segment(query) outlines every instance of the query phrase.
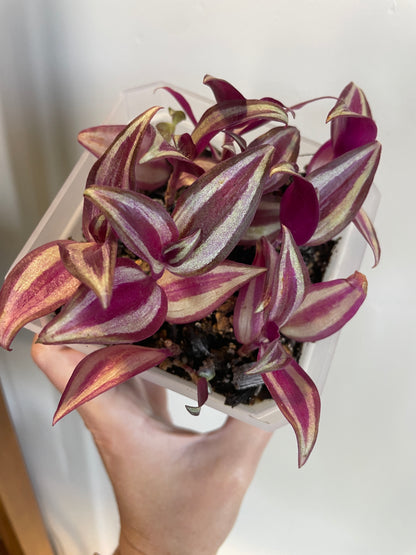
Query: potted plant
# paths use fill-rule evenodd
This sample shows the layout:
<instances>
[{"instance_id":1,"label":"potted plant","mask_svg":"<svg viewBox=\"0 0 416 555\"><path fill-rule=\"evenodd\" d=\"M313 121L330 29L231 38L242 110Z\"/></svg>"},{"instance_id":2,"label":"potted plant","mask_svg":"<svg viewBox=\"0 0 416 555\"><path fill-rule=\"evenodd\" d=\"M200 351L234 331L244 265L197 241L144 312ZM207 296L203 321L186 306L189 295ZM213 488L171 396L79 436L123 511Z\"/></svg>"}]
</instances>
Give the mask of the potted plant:
<instances>
[{"instance_id":1,"label":"potted plant","mask_svg":"<svg viewBox=\"0 0 416 555\"><path fill-rule=\"evenodd\" d=\"M95 346L74 371L61 399L53 422L108 389L140 373L157 383L164 382L197 399L197 407L186 407L195 415L206 401L218 408L225 398L210 388L238 389L230 413L261 426L276 428L285 417L297 436L299 467L305 463L316 441L320 411L319 387L323 385L324 375L316 380L308 367L309 347L330 359L337 332L351 319L366 298L367 278L354 269L339 277L348 265L336 266L334 250L349 251L356 257L357 236L351 237L351 223L372 247L377 265L380 254L378 239L363 201L369 200L382 146L376 141L377 129L363 91L351 82L342 90L326 120L330 123L330 138L307 160L300 155L301 135L288 121L305 103L288 108L275 98L247 99L227 81L206 75L204 81L215 95L215 103L206 107L201 99L193 97L205 111L197 118L183 91L169 86L160 87L181 109L164 111L157 106L149 107L127 123L111 123L82 131L78 139L97 159L91 167L91 155L81 161L28 244L32 247L11 269L0 292L0 344L7 350L18 330L34 321L42 323L38 341L47 344L85 344ZM49 237L44 245L38 242L47 235L45 223L61 221L64 211L68 215L56 238ZM74 189L83 192L83 199L74 198ZM300 360L298 352L302 344L307 345ZM133 96L126 93L124 108Z\"/></svg>"}]
</instances>

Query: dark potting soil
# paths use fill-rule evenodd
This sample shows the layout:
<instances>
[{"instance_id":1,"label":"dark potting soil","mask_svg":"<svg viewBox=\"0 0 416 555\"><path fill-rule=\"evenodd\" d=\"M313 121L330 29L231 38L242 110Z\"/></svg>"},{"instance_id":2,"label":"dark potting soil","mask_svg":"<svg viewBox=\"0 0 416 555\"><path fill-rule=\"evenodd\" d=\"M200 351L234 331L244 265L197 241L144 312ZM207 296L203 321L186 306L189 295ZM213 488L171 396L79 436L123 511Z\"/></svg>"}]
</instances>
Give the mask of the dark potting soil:
<instances>
[{"instance_id":1,"label":"dark potting soil","mask_svg":"<svg viewBox=\"0 0 416 555\"><path fill-rule=\"evenodd\" d=\"M207 377L213 391L225 396L225 405L251 404L271 397L260 376L245 376L246 366L256 361L256 351L246 355L240 353L241 345L237 341L233 332L233 311L238 292L237 292L206 318L191 324L172 324L166 323L151 337L140 344L158 348L169 348L173 355L160 364L159 368L191 381L192 370L198 372L198 375ZM336 243L332 240L316 247L300 248L313 283L321 282ZM230 257L241 262L251 263L254 255L253 249L238 247ZM282 341L297 361L301 357L302 344L282 336Z\"/></svg>"}]
</instances>

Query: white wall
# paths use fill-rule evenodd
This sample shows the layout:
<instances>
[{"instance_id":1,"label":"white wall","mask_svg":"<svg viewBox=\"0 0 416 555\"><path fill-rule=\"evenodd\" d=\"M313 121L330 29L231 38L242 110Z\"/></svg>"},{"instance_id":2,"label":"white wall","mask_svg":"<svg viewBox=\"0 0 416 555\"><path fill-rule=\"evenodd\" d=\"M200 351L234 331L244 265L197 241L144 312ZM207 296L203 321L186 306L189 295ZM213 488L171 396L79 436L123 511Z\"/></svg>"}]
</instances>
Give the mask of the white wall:
<instances>
[{"instance_id":1,"label":"white wall","mask_svg":"<svg viewBox=\"0 0 416 555\"><path fill-rule=\"evenodd\" d=\"M416 553L415 517L416 511L415 385L414 360L410 348L415 330L414 241L415 186L407 162L414 160L416 19L416 3L411 0L212 0L143 1L124 0L0 0L0 160L2 171L0 214L1 268L4 272L81 152L75 141L77 130L101 122L121 89L162 79L207 95L200 81L206 72L229 80L249 96L273 95L288 103L326 94L336 94L352 79L366 91L379 127L384 150L377 181L383 196L376 223L383 248L383 261L374 271L368 255L363 267L370 284L368 301L352 324L344 330L323 397L323 415L317 447L304 469L297 471L295 441L289 428L276 432L244 504L237 524L220 555L272 554L309 555L410 555ZM98 550L104 555L111 553L117 529L111 494L102 471L95 472L96 455L76 416L52 432L49 423L57 397L27 357L30 334L23 332L12 353L1 353L3 382L45 519L59 554L82 555ZM314 127L325 104L308 107L302 116L309 136L322 140L324 131Z\"/></svg>"}]
</instances>

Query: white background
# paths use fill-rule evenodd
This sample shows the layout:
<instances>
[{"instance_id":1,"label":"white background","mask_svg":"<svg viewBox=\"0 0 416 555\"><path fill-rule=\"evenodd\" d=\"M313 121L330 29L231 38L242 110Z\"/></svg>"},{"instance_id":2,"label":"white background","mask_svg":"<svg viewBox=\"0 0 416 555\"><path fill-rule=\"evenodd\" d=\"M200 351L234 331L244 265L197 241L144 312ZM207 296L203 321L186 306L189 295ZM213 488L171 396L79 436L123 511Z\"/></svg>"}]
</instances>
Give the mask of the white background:
<instances>
[{"instance_id":1,"label":"white background","mask_svg":"<svg viewBox=\"0 0 416 555\"><path fill-rule=\"evenodd\" d=\"M365 90L378 124L383 153L376 181L383 196L376 223L383 250L381 263L375 270L368 252L362 269L369 279L369 298L357 317L343 331L323 396L323 413L317 447L303 470L296 469L296 442L289 427L275 432L231 534L219 555L416 555L415 362L411 348L415 334L415 204L414 161L415 157L416 3L412 0L211 0L153 0L147 3L137 0L0 0L0 158L1 168L0 237L2 275L82 152L76 141L77 130L102 122L121 89L165 79L206 96L208 92L201 83L205 73L228 79L248 97L274 96L289 104L324 94L336 95L352 79ZM58 398L29 360L30 333L22 331L11 353L0 353L2 381L46 523L57 553L67 555L110 554L116 543L117 523L111 492L92 445L75 414L52 430L49 424ZM306 136L323 141L328 129L315 126L330 105L324 102L305 109ZM175 399L173 411L181 417L184 406ZM207 412L207 420L219 418Z\"/></svg>"}]
</instances>

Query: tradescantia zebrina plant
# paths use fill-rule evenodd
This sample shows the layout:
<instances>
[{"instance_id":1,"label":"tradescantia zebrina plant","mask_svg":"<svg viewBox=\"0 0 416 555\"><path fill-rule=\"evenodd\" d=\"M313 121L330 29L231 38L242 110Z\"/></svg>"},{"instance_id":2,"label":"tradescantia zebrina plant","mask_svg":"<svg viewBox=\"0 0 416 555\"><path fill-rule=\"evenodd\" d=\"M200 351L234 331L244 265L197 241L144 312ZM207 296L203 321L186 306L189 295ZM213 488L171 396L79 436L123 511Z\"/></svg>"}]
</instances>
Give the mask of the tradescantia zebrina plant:
<instances>
[{"instance_id":1,"label":"tradescantia zebrina plant","mask_svg":"<svg viewBox=\"0 0 416 555\"><path fill-rule=\"evenodd\" d=\"M283 336L299 342L320 340L338 331L354 315L366 297L367 278L358 271L342 279L312 283L299 247L318 246L337 236L352 221L372 247L376 265L381 254L375 231L362 206L370 188L379 162L381 147L376 140L377 128L363 92L352 82L343 89L326 119L330 124L330 139L316 151L305 171L299 159L300 132L288 122L304 104L288 108L275 98L247 99L227 81L206 75L204 82L215 95L215 103L197 120L184 95L165 86L183 110L173 111L164 123L153 124L160 107L151 107L127 124L94 127L81 132L78 140L98 158L90 170L85 187L82 224L83 242L67 239L50 242L28 253L8 274L0 294L0 344L7 350L20 327L44 315L53 315L37 339L44 344L96 344L104 347L85 357L77 366L61 398L54 421L108 389L159 364L174 354L167 348L150 347L145 341L166 324L189 324L207 317L231 296L236 297L233 315L234 335L242 355L252 354L252 362L246 370L247 374L260 374L268 390L297 435L299 466L304 464L316 441L320 412L320 399L316 386L282 341ZM207 400L210 377L197 369L188 369L197 387L199 408ZM192 133L179 133L177 125L185 116L192 123ZM253 253L250 260L239 261L235 253L242 250Z\"/></svg>"}]
</instances>

